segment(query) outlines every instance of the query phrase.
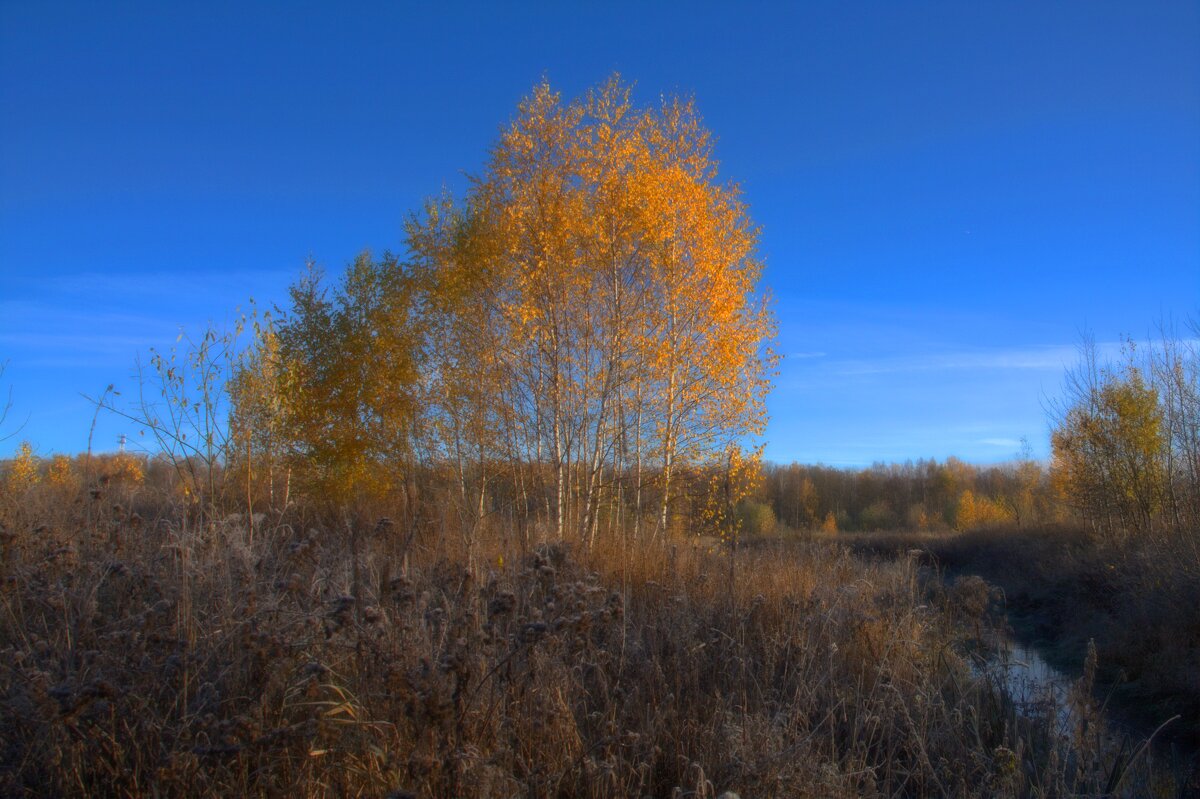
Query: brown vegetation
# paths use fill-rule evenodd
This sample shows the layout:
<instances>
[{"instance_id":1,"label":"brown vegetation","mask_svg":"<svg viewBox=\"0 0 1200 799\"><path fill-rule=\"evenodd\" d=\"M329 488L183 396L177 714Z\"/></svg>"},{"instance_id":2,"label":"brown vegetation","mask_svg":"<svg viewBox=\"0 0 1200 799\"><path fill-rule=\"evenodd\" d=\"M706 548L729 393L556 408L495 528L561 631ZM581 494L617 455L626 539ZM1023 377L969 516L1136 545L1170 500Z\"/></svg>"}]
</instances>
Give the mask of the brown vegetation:
<instances>
[{"instance_id":1,"label":"brown vegetation","mask_svg":"<svg viewBox=\"0 0 1200 799\"><path fill-rule=\"evenodd\" d=\"M973 677L960 660L966 641L956 621L981 612L966 601L927 604L908 560L868 566L831 547L704 552L686 544L597 547L590 555L564 543L516 550L488 536L472 571L460 544L432 529L411 538L385 518L353 520L353 532L297 510L267 524L236 515L198 520L175 488L175 472L151 470L150 482L106 479L99 474L68 492L45 481L2 497L3 557L0 572L0 792L5 795L314 796L710 796L729 788L748 796L1023 796L1095 791L1109 784L1144 785L1143 763L1100 756L1015 713L987 677Z\"/></svg>"}]
</instances>

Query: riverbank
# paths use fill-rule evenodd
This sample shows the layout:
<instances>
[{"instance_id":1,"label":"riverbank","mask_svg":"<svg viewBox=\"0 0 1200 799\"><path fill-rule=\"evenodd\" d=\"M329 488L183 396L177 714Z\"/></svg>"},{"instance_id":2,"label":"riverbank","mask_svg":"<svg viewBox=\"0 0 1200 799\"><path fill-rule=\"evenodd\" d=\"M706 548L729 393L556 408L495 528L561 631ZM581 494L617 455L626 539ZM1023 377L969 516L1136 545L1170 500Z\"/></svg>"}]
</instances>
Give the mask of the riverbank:
<instances>
[{"instance_id":1,"label":"riverbank","mask_svg":"<svg viewBox=\"0 0 1200 799\"><path fill-rule=\"evenodd\" d=\"M1097 652L1096 692L1110 716L1136 734L1147 735L1172 718L1158 736L1193 754L1200 746L1200 598L1200 574L1189 551L1146 545L1106 546L1077 528L1050 528L1036 530L984 530L959 534L887 534L840 536L836 539L860 556L882 558L908 557L916 549L922 559L948 580L961 575L978 575L1001 590L1000 604L1017 641L1036 649L1047 662L1066 674L1079 676L1092 640Z\"/></svg>"}]
</instances>

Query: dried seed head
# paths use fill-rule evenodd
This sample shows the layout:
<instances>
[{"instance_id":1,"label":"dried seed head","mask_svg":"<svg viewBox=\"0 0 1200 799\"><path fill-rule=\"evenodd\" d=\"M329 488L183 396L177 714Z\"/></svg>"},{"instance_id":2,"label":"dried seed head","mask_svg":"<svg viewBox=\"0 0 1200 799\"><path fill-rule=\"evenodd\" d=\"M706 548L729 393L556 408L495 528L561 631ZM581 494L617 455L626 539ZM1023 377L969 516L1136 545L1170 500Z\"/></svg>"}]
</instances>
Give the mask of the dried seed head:
<instances>
[{"instance_id":1,"label":"dried seed head","mask_svg":"<svg viewBox=\"0 0 1200 799\"><path fill-rule=\"evenodd\" d=\"M310 661L301 668L300 673L303 678L319 678L324 676L328 671L327 667L317 661Z\"/></svg>"},{"instance_id":2,"label":"dried seed head","mask_svg":"<svg viewBox=\"0 0 1200 799\"><path fill-rule=\"evenodd\" d=\"M548 625L542 622L532 622L524 625L521 630L520 636L522 641L526 643L533 643L539 640L545 636L549 630Z\"/></svg>"},{"instance_id":3,"label":"dried seed head","mask_svg":"<svg viewBox=\"0 0 1200 799\"><path fill-rule=\"evenodd\" d=\"M516 597L510 592L505 591L498 594L488 602L488 616L493 617L506 615L512 612L516 606Z\"/></svg>"}]
</instances>

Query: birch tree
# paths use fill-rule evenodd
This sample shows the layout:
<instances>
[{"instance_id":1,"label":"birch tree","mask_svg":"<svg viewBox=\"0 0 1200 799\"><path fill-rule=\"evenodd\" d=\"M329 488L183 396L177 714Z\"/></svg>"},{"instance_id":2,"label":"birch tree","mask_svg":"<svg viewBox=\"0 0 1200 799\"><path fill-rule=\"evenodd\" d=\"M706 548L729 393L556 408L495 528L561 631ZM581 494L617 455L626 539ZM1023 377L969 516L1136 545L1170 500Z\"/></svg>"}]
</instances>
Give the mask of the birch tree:
<instances>
[{"instance_id":1,"label":"birch tree","mask_svg":"<svg viewBox=\"0 0 1200 799\"><path fill-rule=\"evenodd\" d=\"M490 393L476 400L494 410L494 425L475 430L499 443L490 448L526 464L519 474L548 476L543 497L548 522L556 537L576 536L594 543L604 508L610 517L628 496L635 530L639 530L651 476L658 501L654 534L665 532L679 466L718 457L741 438L761 432L765 419L764 400L774 359L767 347L774 324L759 286L762 265L756 255L757 233L734 186L718 184L710 137L690 101L667 100L652 109L634 106L630 90L615 77L581 99L566 102L545 83L520 105L462 204L436 203L409 225L409 245L443 297L448 329L469 332L468 341L451 334L438 340L442 375L465 363L477 363L472 378Z\"/></svg>"}]
</instances>

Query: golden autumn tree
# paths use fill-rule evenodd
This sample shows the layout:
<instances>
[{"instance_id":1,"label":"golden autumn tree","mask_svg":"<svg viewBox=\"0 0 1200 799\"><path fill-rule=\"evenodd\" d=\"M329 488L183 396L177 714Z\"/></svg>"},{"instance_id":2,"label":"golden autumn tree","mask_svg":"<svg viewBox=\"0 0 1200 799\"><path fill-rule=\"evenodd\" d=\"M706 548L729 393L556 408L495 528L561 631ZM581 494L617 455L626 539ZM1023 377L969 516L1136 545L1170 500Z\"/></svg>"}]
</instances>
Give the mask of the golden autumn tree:
<instances>
[{"instance_id":1,"label":"golden autumn tree","mask_svg":"<svg viewBox=\"0 0 1200 799\"><path fill-rule=\"evenodd\" d=\"M837 519L833 511L828 511L823 520L820 527L821 531L828 534L834 534L838 532L838 526Z\"/></svg>"},{"instance_id":2,"label":"golden autumn tree","mask_svg":"<svg viewBox=\"0 0 1200 799\"><path fill-rule=\"evenodd\" d=\"M1013 521L1014 516L1011 510L1002 503L985 496L980 496L968 488L962 492L956 505L955 518L955 528L960 531L966 531L977 528L1005 524Z\"/></svg>"},{"instance_id":3,"label":"golden autumn tree","mask_svg":"<svg viewBox=\"0 0 1200 799\"><path fill-rule=\"evenodd\" d=\"M507 329L496 316L500 307L490 289L492 276L475 268L490 261L487 253L497 242L471 232L470 223L447 196L427 205L423 216L409 220L408 243L417 269L426 279L424 306L426 316L425 345L428 354L423 413L429 433L428 446L432 455L452 473L453 521L471 553L478 531L488 514L490 488L501 475L508 475L518 494L522 518L528 513L534 475L524 468L518 455L529 432L517 428L512 411L519 403L513 393L520 385L508 371L515 363L509 341L501 337Z\"/></svg>"},{"instance_id":4,"label":"golden autumn tree","mask_svg":"<svg viewBox=\"0 0 1200 799\"><path fill-rule=\"evenodd\" d=\"M337 289L332 293L324 286L321 274L313 269L291 288L292 308L276 323L270 341L276 357L272 370L282 422L273 422L275 430L286 437L286 451L302 481L322 499L341 506L354 497L393 489L410 464L415 420L419 413L422 349L419 331L424 322L415 305L418 292L413 274L389 254L377 261L364 252L348 267ZM248 414L261 407L251 402L243 408Z\"/></svg>"},{"instance_id":5,"label":"golden autumn tree","mask_svg":"<svg viewBox=\"0 0 1200 799\"><path fill-rule=\"evenodd\" d=\"M72 465L70 456L63 454L55 454L51 460L47 472L46 479L48 484L61 489L71 487L76 484L78 478Z\"/></svg>"},{"instance_id":6,"label":"golden autumn tree","mask_svg":"<svg viewBox=\"0 0 1200 799\"><path fill-rule=\"evenodd\" d=\"M449 380L443 413L456 442L464 435L482 437L466 448L477 454L476 482L486 480L488 453L512 463L526 509L541 509L558 538L571 531L587 541L628 520L636 535L653 504L653 534L665 532L679 467L715 460L748 435L760 433L765 421L764 399L774 358L765 346L774 324L758 285L762 266L756 254L757 234L735 187L718 183L710 138L691 103L670 99L651 109L634 106L629 89L615 77L581 99L566 102L545 83L522 103L462 204L436 203L409 225L409 243L446 315L439 323L447 332L431 350L437 376ZM452 386L465 381L487 391L457 397ZM471 497L486 505L480 488ZM463 407L478 407L463 419Z\"/></svg>"},{"instance_id":7,"label":"golden autumn tree","mask_svg":"<svg viewBox=\"0 0 1200 799\"><path fill-rule=\"evenodd\" d=\"M37 461L30 441L22 441L18 448L16 453L10 464L6 478L6 486L8 491L15 495L23 493L39 483L39 475Z\"/></svg>"},{"instance_id":8,"label":"golden autumn tree","mask_svg":"<svg viewBox=\"0 0 1200 799\"><path fill-rule=\"evenodd\" d=\"M761 535L774 527L775 519L770 507L749 501L762 479L760 466L762 453L758 450L747 452L737 445L730 445L719 461L709 464L703 486L700 516L701 529L719 538L726 544L736 545L743 534ZM763 511L770 514L770 520L765 519Z\"/></svg>"},{"instance_id":9,"label":"golden autumn tree","mask_svg":"<svg viewBox=\"0 0 1200 799\"><path fill-rule=\"evenodd\" d=\"M1095 342L1086 337L1080 348L1081 362L1067 373L1063 399L1052 408L1052 440L1051 489L1068 509L1113 541L1150 533L1193 540L1200 511L1200 351L1195 334L1200 332L1200 323L1190 320L1190 338L1167 321L1159 324L1159 337L1144 347L1127 338L1116 362L1102 361Z\"/></svg>"},{"instance_id":10,"label":"golden autumn tree","mask_svg":"<svg viewBox=\"0 0 1200 799\"><path fill-rule=\"evenodd\" d=\"M1060 494L1104 534L1117 537L1149 530L1162 509L1165 487L1163 415L1156 388L1147 382L1140 368L1130 361L1119 369L1090 370L1076 377L1074 402L1060 415L1052 435L1052 479Z\"/></svg>"},{"instance_id":11,"label":"golden autumn tree","mask_svg":"<svg viewBox=\"0 0 1200 799\"><path fill-rule=\"evenodd\" d=\"M773 334L773 320L754 294L762 267L755 254L757 235L735 188L717 186L709 136L690 105L675 101L665 104L654 132L656 145L666 155L660 190L653 193L657 238L653 263L652 305L657 311L658 334L647 342L653 382L655 432L661 451L662 494L657 529L666 530L672 478L677 464L702 459L725 448L745 433L760 433L765 425L764 400L773 359L762 351L762 342Z\"/></svg>"}]
</instances>

